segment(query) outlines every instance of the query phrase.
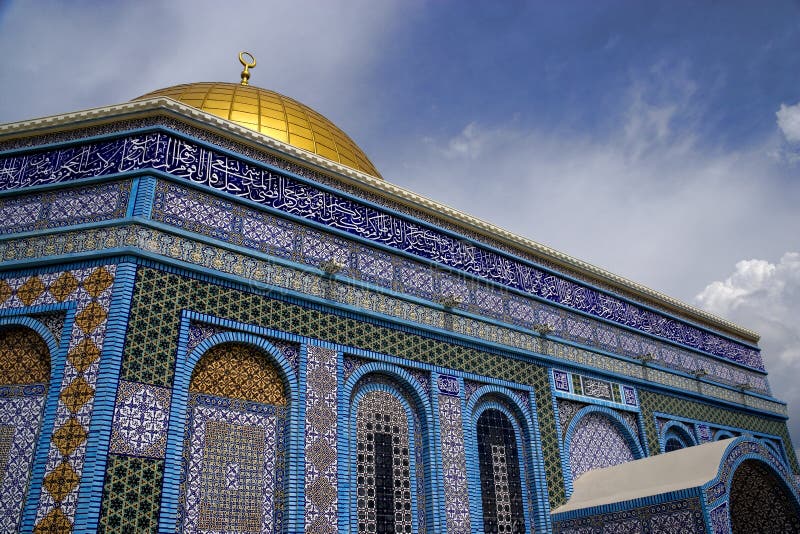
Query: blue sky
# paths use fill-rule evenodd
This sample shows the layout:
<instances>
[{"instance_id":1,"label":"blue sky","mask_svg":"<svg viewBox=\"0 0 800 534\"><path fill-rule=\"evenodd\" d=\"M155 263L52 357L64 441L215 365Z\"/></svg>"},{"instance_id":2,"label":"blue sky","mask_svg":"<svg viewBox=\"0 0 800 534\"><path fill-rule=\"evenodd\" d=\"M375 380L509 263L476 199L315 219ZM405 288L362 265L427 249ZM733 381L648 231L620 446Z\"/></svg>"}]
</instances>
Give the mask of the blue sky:
<instances>
[{"instance_id":1,"label":"blue sky","mask_svg":"<svg viewBox=\"0 0 800 534\"><path fill-rule=\"evenodd\" d=\"M250 82L292 96L328 116L360 144L388 180L731 319L762 334L761 344L776 396L790 402L790 414L800 413L800 242L800 1L727 2L521 2L305 0L292 2L17 2L0 3L0 123L126 101L156 88L193 81L238 81L237 51L247 49L259 59ZM796 443L800 443L800 417L796 415L789 422Z\"/></svg>"}]
</instances>

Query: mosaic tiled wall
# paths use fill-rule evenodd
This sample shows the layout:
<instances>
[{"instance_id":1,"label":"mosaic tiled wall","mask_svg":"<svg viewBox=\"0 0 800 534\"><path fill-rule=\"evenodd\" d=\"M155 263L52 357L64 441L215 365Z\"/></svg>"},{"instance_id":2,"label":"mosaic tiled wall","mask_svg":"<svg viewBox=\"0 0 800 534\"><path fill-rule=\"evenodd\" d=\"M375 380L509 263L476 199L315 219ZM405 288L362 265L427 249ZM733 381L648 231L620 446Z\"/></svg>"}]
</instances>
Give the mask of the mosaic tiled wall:
<instances>
[{"instance_id":1,"label":"mosaic tiled wall","mask_svg":"<svg viewBox=\"0 0 800 534\"><path fill-rule=\"evenodd\" d=\"M350 319L330 315L249 293L245 293L149 268L139 268L121 374L124 381L148 383L156 387L171 387L177 345L180 310L188 309L249 324L258 325L405 358L534 386L538 398L549 399L550 391L546 370L520 361ZM131 463L118 456L108 467L101 523L110 531L118 531L121 525L131 524L108 503L118 498L112 486L127 487L134 485L156 492L155 501L159 499L160 485L128 469ZM563 486L553 409L548 402L539 407L539 420L551 499L555 502L564 501ZM157 515L144 509L143 514L150 514L150 525L156 525ZM146 521L141 516L136 519L139 529ZM142 466L150 467L150 461L143 458Z\"/></svg>"},{"instance_id":2,"label":"mosaic tiled wall","mask_svg":"<svg viewBox=\"0 0 800 534\"><path fill-rule=\"evenodd\" d=\"M493 287L472 281L421 262L413 261L274 216L238 203L160 180L157 186L152 216L156 220L262 252L316 266L333 259L342 266L341 274L422 298L436 300L446 296L455 297L459 302L453 307L477 314L491 317L532 329L539 324L546 324L553 329L552 335L633 358L651 354L655 363L693 373L701 369L712 379L732 385L747 383L755 390L768 393L768 384L764 376L649 337Z\"/></svg>"},{"instance_id":3,"label":"mosaic tiled wall","mask_svg":"<svg viewBox=\"0 0 800 534\"><path fill-rule=\"evenodd\" d=\"M706 534L706 530L701 506L697 498L692 498L602 514L597 514L582 518L559 521L554 521L553 528L554 534L629 534L646 532L652 534Z\"/></svg>"},{"instance_id":4,"label":"mosaic tiled wall","mask_svg":"<svg viewBox=\"0 0 800 534\"><path fill-rule=\"evenodd\" d=\"M20 520L43 416L43 411L50 374L50 356L48 347L37 333L25 327L0 327L0 405L0 496L0 532L16 532Z\"/></svg>"},{"instance_id":5,"label":"mosaic tiled wall","mask_svg":"<svg viewBox=\"0 0 800 534\"><path fill-rule=\"evenodd\" d=\"M667 307L634 293L598 280L586 272L555 263L529 251L523 250L502 241L456 224L447 218L437 214L407 206L365 189L354 183L345 183L316 170L282 158L248 144L244 144L181 121L178 117L162 117L122 120L100 126L93 126L53 132L37 136L0 139L0 151L17 150L48 144L54 144L81 139L137 130L151 130L155 128L166 128L242 155L254 161L260 162L312 180L316 183L333 187L345 193L359 197L370 202L429 223L439 228L455 232L498 249L536 263L552 270L612 292L616 292L630 300L662 311L671 312ZM732 337L745 341L741 336L731 333Z\"/></svg>"},{"instance_id":6,"label":"mosaic tiled wall","mask_svg":"<svg viewBox=\"0 0 800 534\"><path fill-rule=\"evenodd\" d=\"M722 426L738 428L781 437L786 444L791 443L785 421L750 414L732 409L727 409L675 396L657 393L639 389L639 395L650 454L657 454L660 450L659 435L655 420L654 412L703 421L712 425L717 424ZM800 472L794 452L790 446L787 451L790 466L795 473Z\"/></svg>"},{"instance_id":7,"label":"mosaic tiled wall","mask_svg":"<svg viewBox=\"0 0 800 534\"><path fill-rule=\"evenodd\" d=\"M131 185L130 179L123 181L23 195L23 196L0 198L0 235L53 228L120 218L124 217L127 209Z\"/></svg>"},{"instance_id":8,"label":"mosaic tiled wall","mask_svg":"<svg viewBox=\"0 0 800 534\"><path fill-rule=\"evenodd\" d=\"M608 416L594 411L584 416L579 420L569 441L569 458L571 473L574 480L589 470L607 467L634 460L635 456L625 438Z\"/></svg>"},{"instance_id":9,"label":"mosaic tiled wall","mask_svg":"<svg viewBox=\"0 0 800 534\"><path fill-rule=\"evenodd\" d=\"M307 380L305 438L306 467L305 474L305 531L310 534L332 534L337 532L338 521L337 470L337 404L336 351L309 344L307 348Z\"/></svg>"},{"instance_id":10,"label":"mosaic tiled wall","mask_svg":"<svg viewBox=\"0 0 800 534\"><path fill-rule=\"evenodd\" d=\"M454 237L435 228L346 198L294 179L163 133L151 133L138 136L69 147L31 155L16 155L0 159L0 189L12 189L47 183L61 183L86 177L102 176L142 168L154 168L205 185L384 244L561 304L678 342L762 370L763 366L758 350L599 291L467 241ZM216 168L225 169L225 180L217 178Z\"/></svg>"},{"instance_id":11,"label":"mosaic tiled wall","mask_svg":"<svg viewBox=\"0 0 800 534\"><path fill-rule=\"evenodd\" d=\"M181 506L179 512L180 532L190 533L213 532L238 532L252 534L281 532L284 518L283 488L285 463L284 425L286 417L285 407L248 402L199 394L190 396L187 441L184 446L185 464Z\"/></svg>"},{"instance_id":12,"label":"mosaic tiled wall","mask_svg":"<svg viewBox=\"0 0 800 534\"><path fill-rule=\"evenodd\" d=\"M71 530L76 510L80 478L84 467L89 426L92 418L95 391L100 355L103 345L112 289L116 267L112 265L0 280L0 308L9 309L26 306L72 302L76 305L75 321L71 334L62 383L50 387L58 387L60 392L55 414L54 428L36 516L36 531L43 532Z\"/></svg>"},{"instance_id":13,"label":"mosaic tiled wall","mask_svg":"<svg viewBox=\"0 0 800 534\"><path fill-rule=\"evenodd\" d=\"M445 509L448 533L456 534L469 534L470 528L469 501L466 474L466 463L461 406L461 399L456 396L439 394L439 421L441 436L442 458L442 469L444 477L445 491Z\"/></svg>"},{"instance_id":14,"label":"mosaic tiled wall","mask_svg":"<svg viewBox=\"0 0 800 534\"><path fill-rule=\"evenodd\" d=\"M208 532L281 533L284 517L285 446L286 394L277 368L263 352L249 345L223 343L213 347L199 360L192 373L184 449L183 478L178 522L182 525L181 532Z\"/></svg>"},{"instance_id":15,"label":"mosaic tiled wall","mask_svg":"<svg viewBox=\"0 0 800 534\"><path fill-rule=\"evenodd\" d=\"M356 511L357 529L359 533L392 532L411 534L414 529L415 514L422 515L412 504L412 465L411 446L420 447L421 443L414 443L414 433L404 407L398 398L390 392L378 390L366 393L356 406Z\"/></svg>"},{"instance_id":16,"label":"mosaic tiled wall","mask_svg":"<svg viewBox=\"0 0 800 534\"><path fill-rule=\"evenodd\" d=\"M538 336L472 318L456 316L445 311L389 295L381 294L345 281L328 278L280 264L243 255L185 238L138 226L122 226L111 228L90 229L77 232L0 241L0 255L8 259L22 259L38 256L101 250L123 246L136 247L144 251L166 256L238 276L244 276L253 281L290 289L349 305L357 305L370 312L392 315L403 320L441 328L450 328L455 333L483 339L495 343L548 355L575 363L647 380L674 388L695 391L701 386L695 378L682 376L603 354L553 341L544 341ZM718 386L707 381L702 384L702 394L734 402L742 402L743 394L739 391ZM781 414L786 414L786 406L770 400L748 394L744 395L748 406Z\"/></svg>"}]
</instances>

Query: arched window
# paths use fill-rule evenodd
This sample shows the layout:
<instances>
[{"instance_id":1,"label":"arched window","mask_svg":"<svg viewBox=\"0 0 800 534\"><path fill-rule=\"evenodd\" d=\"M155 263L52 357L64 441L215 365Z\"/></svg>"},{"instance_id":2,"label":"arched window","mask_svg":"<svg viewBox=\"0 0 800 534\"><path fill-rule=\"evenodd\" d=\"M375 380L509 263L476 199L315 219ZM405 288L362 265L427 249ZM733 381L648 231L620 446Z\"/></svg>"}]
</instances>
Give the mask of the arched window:
<instances>
[{"instance_id":1,"label":"arched window","mask_svg":"<svg viewBox=\"0 0 800 534\"><path fill-rule=\"evenodd\" d=\"M745 460L736 469L730 485L730 521L733 534L746 534L758 532L765 532L800 533L800 505L781 478L767 464L757 460Z\"/></svg>"},{"instance_id":2,"label":"arched window","mask_svg":"<svg viewBox=\"0 0 800 534\"><path fill-rule=\"evenodd\" d=\"M358 533L411 533L413 529L414 499L414 473L412 467L413 459L411 450L414 437L411 431L415 422L410 420L404 404L394 392L380 389L369 391L358 399L356 409L356 501Z\"/></svg>"},{"instance_id":3,"label":"arched window","mask_svg":"<svg viewBox=\"0 0 800 534\"><path fill-rule=\"evenodd\" d=\"M488 534L499 533L525 533L525 527L519 453L515 431L511 422L501 410L494 408L489 408L482 412L477 421L477 436L484 532Z\"/></svg>"},{"instance_id":4,"label":"arched window","mask_svg":"<svg viewBox=\"0 0 800 534\"><path fill-rule=\"evenodd\" d=\"M198 362L191 377L185 439L180 525L183 532L198 532L277 533L283 530L286 439L287 394L277 366L266 352L250 345L238 343L222 343L211 348Z\"/></svg>"},{"instance_id":5,"label":"arched window","mask_svg":"<svg viewBox=\"0 0 800 534\"><path fill-rule=\"evenodd\" d=\"M0 385L4 390L4 395L0 397L0 496L0 532L17 532L26 493L42 419L50 373L50 353L44 340L33 330L20 326L0 327Z\"/></svg>"},{"instance_id":6,"label":"arched window","mask_svg":"<svg viewBox=\"0 0 800 534\"><path fill-rule=\"evenodd\" d=\"M586 472L595 469L613 466L641 457L640 451L635 451L632 446L636 440L622 423L614 420L603 412L591 411L582 416L578 414L579 419L573 421L570 425L568 445L570 468L573 481Z\"/></svg>"},{"instance_id":7,"label":"arched window","mask_svg":"<svg viewBox=\"0 0 800 534\"><path fill-rule=\"evenodd\" d=\"M671 452L696 445L696 441L692 435L691 430L682 423L675 421L671 421L664 426L663 431L663 452Z\"/></svg>"},{"instance_id":8,"label":"arched window","mask_svg":"<svg viewBox=\"0 0 800 534\"><path fill-rule=\"evenodd\" d=\"M682 449L688 446L680 440L680 439L673 435L668 435L665 443L664 452L670 452Z\"/></svg>"}]
</instances>

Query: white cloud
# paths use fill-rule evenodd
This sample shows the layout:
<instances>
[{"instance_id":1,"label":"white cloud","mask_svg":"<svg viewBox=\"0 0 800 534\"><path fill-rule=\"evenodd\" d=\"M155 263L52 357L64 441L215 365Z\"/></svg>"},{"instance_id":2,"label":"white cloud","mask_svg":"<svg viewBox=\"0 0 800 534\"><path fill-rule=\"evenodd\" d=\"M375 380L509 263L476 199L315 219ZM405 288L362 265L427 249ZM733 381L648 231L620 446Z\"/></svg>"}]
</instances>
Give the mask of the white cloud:
<instances>
[{"instance_id":1,"label":"white cloud","mask_svg":"<svg viewBox=\"0 0 800 534\"><path fill-rule=\"evenodd\" d=\"M0 82L4 92L0 104L0 123L122 102L163 86L198 81L238 81L241 68L235 55L242 49L252 51L258 61L250 82L290 95L316 108L347 130L352 121L363 120L363 91L369 90L364 77L379 59L397 24L400 1L374 2L367 0L298 1L288 2L253 0L230 2L192 1L160 2L14 2L0 16Z\"/></svg>"},{"instance_id":2,"label":"white cloud","mask_svg":"<svg viewBox=\"0 0 800 534\"><path fill-rule=\"evenodd\" d=\"M776 112L777 120L777 124L787 141L792 142L800 142L800 103L794 105L788 106L781 104L780 109Z\"/></svg>"},{"instance_id":3,"label":"white cloud","mask_svg":"<svg viewBox=\"0 0 800 534\"><path fill-rule=\"evenodd\" d=\"M646 96L632 92L630 106L620 114L620 121L603 139L573 132L545 131L514 118L502 124L485 124L472 121L451 137L438 137L378 156L385 178L556 248L683 299L690 299L705 285L746 254L754 256L776 256L791 248L789 228L800 228L800 213L795 208L800 199L800 184L789 181L780 162L769 156L771 139L746 151L730 152L700 145L691 128L686 128L685 114L692 107L683 96L672 102L664 100L651 104Z\"/></svg>"},{"instance_id":4,"label":"white cloud","mask_svg":"<svg viewBox=\"0 0 800 534\"><path fill-rule=\"evenodd\" d=\"M736 265L734 273L723 281L715 281L708 285L701 293L697 295L696 300L706 309L716 314L724 316L740 304L752 298L753 294L766 289L775 289L775 282L781 278L776 275L776 266L764 260L741 260Z\"/></svg>"},{"instance_id":5,"label":"white cloud","mask_svg":"<svg viewBox=\"0 0 800 534\"><path fill-rule=\"evenodd\" d=\"M733 273L723 280L712 282L696 297L695 303L713 313L721 314L760 333L762 337L760 345L774 395L789 403L790 413L797 413L800 401L800 325L800 252L786 252L776 264L763 260L749 260L737 262ZM800 453L800 419L795 416L790 419L789 423L795 447Z\"/></svg>"}]
</instances>

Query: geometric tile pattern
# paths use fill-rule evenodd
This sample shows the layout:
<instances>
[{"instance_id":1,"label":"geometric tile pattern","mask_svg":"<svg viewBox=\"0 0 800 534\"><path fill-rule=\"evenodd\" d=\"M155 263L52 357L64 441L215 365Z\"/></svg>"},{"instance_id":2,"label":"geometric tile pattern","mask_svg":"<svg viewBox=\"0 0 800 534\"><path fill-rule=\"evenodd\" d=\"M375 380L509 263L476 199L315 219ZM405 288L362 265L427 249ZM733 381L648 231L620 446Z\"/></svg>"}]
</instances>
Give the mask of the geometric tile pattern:
<instances>
[{"instance_id":1,"label":"geometric tile pattern","mask_svg":"<svg viewBox=\"0 0 800 534\"><path fill-rule=\"evenodd\" d=\"M625 510L599 514L594 514L579 518L559 521L556 516L553 525L553 534L634 534L638 533L661 534L706 534L706 529L702 509L697 498L690 498Z\"/></svg>"},{"instance_id":2,"label":"geometric tile pattern","mask_svg":"<svg viewBox=\"0 0 800 534\"><path fill-rule=\"evenodd\" d=\"M575 415L581 409L589 405L588 404L562 399L557 399L561 436L562 441L566 433L569 425Z\"/></svg>"},{"instance_id":3,"label":"geometric tile pattern","mask_svg":"<svg viewBox=\"0 0 800 534\"><path fill-rule=\"evenodd\" d=\"M364 395L357 407L357 463L357 528L359 533L386 532L411 533L413 511L410 487L409 424L404 407L397 397L386 391L373 391Z\"/></svg>"},{"instance_id":4,"label":"geometric tile pattern","mask_svg":"<svg viewBox=\"0 0 800 534\"><path fill-rule=\"evenodd\" d=\"M284 464L278 461L284 436L285 407L260 404L193 393L190 397L185 452L184 481L182 485L180 519L183 532L223 532L266 533L281 532L283 492L282 484L283 474L277 472Z\"/></svg>"},{"instance_id":5,"label":"geometric tile pattern","mask_svg":"<svg viewBox=\"0 0 800 534\"><path fill-rule=\"evenodd\" d=\"M332 259L343 265L342 274L429 299L441 294L458 296L462 302L460 308L513 322L531 329L537 322L552 324L559 336L599 346L604 349L630 356L638 356L649 351L659 362L691 372L702 366L710 376L731 384L749 382L757 391L768 391L764 376L726 365L717 365L717 360L706 358L682 349L677 349L632 333L591 320L562 320L570 314L564 310L559 313L549 312L546 304L530 301L522 305L524 297L509 295L497 289L467 286L459 277L407 260L394 257L376 249L344 241L340 238L227 201L171 183L160 182L157 188L154 212L154 219L189 230L315 266ZM383 275L377 278L370 266L380 262ZM275 236L279 236L279 245L275 245ZM618 336L626 342L616 342ZM492 302L487 309L484 302Z\"/></svg>"},{"instance_id":6,"label":"geometric tile pattern","mask_svg":"<svg viewBox=\"0 0 800 534\"><path fill-rule=\"evenodd\" d=\"M99 532L109 533L130 534L142 532L155 532L160 505L163 476L164 460L109 454L106 470L99 527Z\"/></svg>"},{"instance_id":7,"label":"geometric tile pattern","mask_svg":"<svg viewBox=\"0 0 800 534\"><path fill-rule=\"evenodd\" d=\"M192 262L200 261L211 268L245 275L255 280L299 290L317 296L329 295L331 299L349 303L358 303L363 307L398 317L402 319L437 326L441 325L446 313L420 304L410 303L388 295L377 295L368 289L306 273L289 267L245 256L151 229L133 225L95 231L90 229L77 234L50 235L0 242L0 254L8 258L25 257L25 251L30 248L63 251L65 239L82 249L98 250L126 245ZM453 320L453 330L465 335L475 336L527 350L549 354L584 365L589 365L609 371L641 378L643 366L576 347L553 342L542 343L539 337L477 320L462 317ZM696 389L695 379L650 368L650 380L675 388ZM135 382L157 383L147 377L159 373L165 362L153 357L151 353L144 353L141 359L148 360L149 365L139 367L137 371L141 376L127 377ZM786 406L767 399L748 394L747 405L780 414L786 414ZM741 402L741 393L707 383L702 388L706 395L736 402ZM134 344L147 338L137 335ZM752 385L756 376L752 375L748 379ZM754 390L758 390L760 386L753 384Z\"/></svg>"},{"instance_id":8,"label":"geometric tile pattern","mask_svg":"<svg viewBox=\"0 0 800 534\"><path fill-rule=\"evenodd\" d=\"M734 474L730 490L730 519L733 532L771 532L780 533L800 532L800 506L773 471L757 460L746 460L739 465Z\"/></svg>"},{"instance_id":9,"label":"geometric tile pattern","mask_svg":"<svg viewBox=\"0 0 800 534\"><path fill-rule=\"evenodd\" d=\"M33 155L15 155L0 159L0 166L6 179L3 188L17 188L43 183L61 183L85 177L106 175L138 168L152 168L177 175L272 207L364 237L523 291L535 294L542 298L703 350L763 370L759 352L742 344L618 298L511 258L505 255L451 236L435 228L329 192L285 175L244 162L234 157L161 133L149 134L57 149ZM216 178L215 168L231 169L223 181ZM352 214L333 218L331 213ZM425 240L417 240L416 235L425 235Z\"/></svg>"},{"instance_id":10,"label":"geometric tile pattern","mask_svg":"<svg viewBox=\"0 0 800 534\"><path fill-rule=\"evenodd\" d=\"M569 444L569 460L573 481L586 472L593 469L608 467L636 459L624 437L608 417L600 413L589 413L580 419L575 428Z\"/></svg>"},{"instance_id":11,"label":"geometric tile pattern","mask_svg":"<svg viewBox=\"0 0 800 534\"><path fill-rule=\"evenodd\" d=\"M460 398L447 395L439 395L439 417L441 437L442 457L442 470L444 478L444 486L447 527L447 532L455 534L469 534L470 528L469 501L466 474L466 460Z\"/></svg>"},{"instance_id":12,"label":"geometric tile pattern","mask_svg":"<svg viewBox=\"0 0 800 534\"><path fill-rule=\"evenodd\" d=\"M250 159L289 171L318 183L332 186L341 191L362 197L375 203L429 222L442 228L451 229L469 238L484 242L498 249L523 257L555 271L562 271L576 279L585 281L602 288L617 292L632 301L643 303L651 307L664 310L659 304L630 292L611 287L596 280L577 270L570 269L481 234L457 227L444 218L396 204L383 197L369 193L356 186L352 186L331 178L327 175L277 157L254 148L177 120L163 117L145 119L125 120L99 127L91 127L58 132L40 136L9 138L0 143L0 150L10 150L34 147L44 142L52 143L82 139L111 132L124 132L156 126L166 127L237 153L246 155ZM378 275L385 275L385 265L378 265L376 269ZM620 343L625 344L624 335Z\"/></svg>"},{"instance_id":13,"label":"geometric tile pattern","mask_svg":"<svg viewBox=\"0 0 800 534\"><path fill-rule=\"evenodd\" d=\"M172 392L166 388L124 381L119 382L110 447L110 452L119 454L163 458L165 453L167 427Z\"/></svg>"},{"instance_id":14,"label":"geometric tile pattern","mask_svg":"<svg viewBox=\"0 0 800 534\"><path fill-rule=\"evenodd\" d=\"M193 392L201 392L216 396L247 400L264 404L278 405L282 406L288 404L283 389L282 380L276 366L271 363L271 357L258 348L238 343L222 343L212 347L199 360L193 372L189 389Z\"/></svg>"},{"instance_id":15,"label":"geometric tile pattern","mask_svg":"<svg viewBox=\"0 0 800 534\"><path fill-rule=\"evenodd\" d=\"M32 464L40 429L45 401L45 387L40 387L31 394L22 396L22 390L17 390L18 395L0 397L0 496L0 532L13 532L17 530L28 485Z\"/></svg>"},{"instance_id":16,"label":"geometric tile pattern","mask_svg":"<svg viewBox=\"0 0 800 534\"><path fill-rule=\"evenodd\" d=\"M305 474L305 532L316 534L331 534L337 532L338 527L337 462L337 404L336 351L313 345L307 345L307 388L306 392L305 453L306 457Z\"/></svg>"},{"instance_id":17,"label":"geometric tile pattern","mask_svg":"<svg viewBox=\"0 0 800 534\"><path fill-rule=\"evenodd\" d=\"M658 454L661 450L658 438L659 432L655 425L654 412L672 415L681 418L693 419L703 421L708 425L717 425L742 429L755 433L772 435L781 437L784 443L790 443L787 426L784 421L777 419L771 419L765 416L757 416L732 409L724 408L675 396L660 394L640 389L639 394L643 420L651 454ZM796 457L790 447L787 451L790 465L795 474L800 472Z\"/></svg>"},{"instance_id":18,"label":"geometric tile pattern","mask_svg":"<svg viewBox=\"0 0 800 534\"><path fill-rule=\"evenodd\" d=\"M43 324L53 336L57 344L60 344L63 330L66 318L66 314L63 312L53 312L55 313L32 314L31 317Z\"/></svg>"},{"instance_id":19,"label":"geometric tile pattern","mask_svg":"<svg viewBox=\"0 0 800 534\"><path fill-rule=\"evenodd\" d=\"M189 354L203 341L216 334L226 331L225 329L217 326L192 321L189 326L189 329L187 345L187 354Z\"/></svg>"},{"instance_id":20,"label":"geometric tile pattern","mask_svg":"<svg viewBox=\"0 0 800 534\"><path fill-rule=\"evenodd\" d=\"M709 512L709 519L711 531L712 534L729 534L730 531L729 526L729 516L727 506L727 502L724 502Z\"/></svg>"},{"instance_id":21,"label":"geometric tile pattern","mask_svg":"<svg viewBox=\"0 0 800 534\"><path fill-rule=\"evenodd\" d=\"M80 477L85 460L86 441L92 416L94 393L116 266L108 265L1 280L0 284L11 291L0 290L0 309L47 304L56 304L70 301L75 303L75 321L68 344L67 359L61 384L50 386L60 388L53 431L38 507L35 527L37 531L70 531L76 508Z\"/></svg>"},{"instance_id":22,"label":"geometric tile pattern","mask_svg":"<svg viewBox=\"0 0 800 534\"><path fill-rule=\"evenodd\" d=\"M0 199L0 235L87 223L124 217L128 202L131 180L122 181L32 194L16 197Z\"/></svg>"},{"instance_id":23,"label":"geometric tile pattern","mask_svg":"<svg viewBox=\"0 0 800 534\"><path fill-rule=\"evenodd\" d=\"M21 384L46 383L50 378L50 354L47 346L39 334L29 328L18 326L0 327L0 384L6 385Z\"/></svg>"},{"instance_id":24,"label":"geometric tile pattern","mask_svg":"<svg viewBox=\"0 0 800 534\"><path fill-rule=\"evenodd\" d=\"M519 457L517 450L516 438L512 424L503 412L493 408L483 411L477 422L477 433L484 531L492 532L521 534L525 531Z\"/></svg>"},{"instance_id":25,"label":"geometric tile pattern","mask_svg":"<svg viewBox=\"0 0 800 534\"><path fill-rule=\"evenodd\" d=\"M315 310L145 267L138 268L121 372L123 379L150 383L170 387L172 381L181 311L186 309L243 323L255 325L381 353L387 353L401 358L532 386L537 399L550 399L550 391L547 370L533 364L414 334L328 314ZM550 402L539 402L538 413L547 482L552 505L564 502L563 478L553 406Z\"/></svg>"}]
</instances>

